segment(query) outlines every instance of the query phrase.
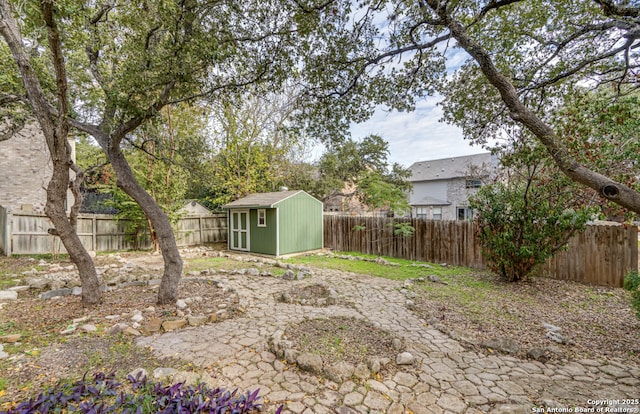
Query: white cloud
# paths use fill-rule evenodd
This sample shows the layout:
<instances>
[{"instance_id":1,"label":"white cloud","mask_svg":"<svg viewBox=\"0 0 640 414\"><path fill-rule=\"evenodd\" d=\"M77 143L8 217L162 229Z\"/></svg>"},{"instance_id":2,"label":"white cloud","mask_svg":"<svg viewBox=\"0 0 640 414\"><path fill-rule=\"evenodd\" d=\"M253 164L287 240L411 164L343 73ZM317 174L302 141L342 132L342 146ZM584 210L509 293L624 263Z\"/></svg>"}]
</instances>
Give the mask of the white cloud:
<instances>
[{"instance_id":1,"label":"white cloud","mask_svg":"<svg viewBox=\"0 0 640 414\"><path fill-rule=\"evenodd\" d=\"M386 111L378 109L369 121L359 124L352 124L351 129L352 137L357 140L361 139L370 134L378 134L389 143L390 155L390 161L399 163L407 167L415 162L419 161L480 153L486 151L478 146L470 146L470 142L463 139L461 130L456 127L439 121L442 115L441 109L436 105L440 97L430 97L418 103L415 111L410 112Z\"/></svg>"}]
</instances>

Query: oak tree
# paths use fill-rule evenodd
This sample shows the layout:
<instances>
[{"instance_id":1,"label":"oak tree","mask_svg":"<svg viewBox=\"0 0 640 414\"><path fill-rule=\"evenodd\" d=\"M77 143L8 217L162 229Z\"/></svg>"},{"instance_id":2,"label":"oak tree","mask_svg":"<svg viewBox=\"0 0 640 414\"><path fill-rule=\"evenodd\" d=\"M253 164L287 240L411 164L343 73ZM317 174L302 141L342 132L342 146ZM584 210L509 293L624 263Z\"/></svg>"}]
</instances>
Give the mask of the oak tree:
<instances>
[{"instance_id":1,"label":"oak tree","mask_svg":"<svg viewBox=\"0 0 640 414\"><path fill-rule=\"evenodd\" d=\"M122 149L125 138L156 116L164 107L186 101L213 100L239 93L248 85L260 83L273 90L294 73L299 55L307 49L299 42L315 33L315 27L332 26L337 15L326 12L327 7L307 7L295 1L261 0L211 2L196 0L141 1L125 2L99 0L87 2L46 0L21 2L0 0L0 31L19 69L29 103L51 145L53 158L62 160L54 175L53 185L66 187L69 173L68 152L59 142L71 127L92 136L104 151L117 177L117 185L137 202L154 227L164 261L164 270L158 296L158 303L170 303L176 301L182 263L168 217L144 188L137 182ZM35 71L31 55L52 55L51 63L41 72ZM83 284L83 295L91 291L96 294L86 304L95 303L99 298L97 287ZM54 94L45 94L42 85L48 79L55 79ZM71 248L84 258L82 245ZM60 235L66 237L67 232L54 221ZM48 30L49 36L43 36L43 29ZM307 39L305 46L314 41Z\"/></svg>"},{"instance_id":2,"label":"oak tree","mask_svg":"<svg viewBox=\"0 0 640 414\"><path fill-rule=\"evenodd\" d=\"M339 113L313 112L317 117L335 117L335 125L367 117L375 107L382 104L399 109L411 109L416 99L438 91L444 95L445 119L462 127L466 136L480 143L524 128L542 144L561 172L573 180L591 188L602 197L636 213L640 212L640 193L583 158L576 157L565 142L565 133L554 120L561 115L556 111L577 87L610 88L622 96L639 87L640 7L634 2L607 0L549 1L509 0L458 1L454 0L379 1L365 0L357 4L339 28L328 36L332 41L309 58L315 62L308 77L317 85L309 97L332 100Z\"/></svg>"}]
</instances>

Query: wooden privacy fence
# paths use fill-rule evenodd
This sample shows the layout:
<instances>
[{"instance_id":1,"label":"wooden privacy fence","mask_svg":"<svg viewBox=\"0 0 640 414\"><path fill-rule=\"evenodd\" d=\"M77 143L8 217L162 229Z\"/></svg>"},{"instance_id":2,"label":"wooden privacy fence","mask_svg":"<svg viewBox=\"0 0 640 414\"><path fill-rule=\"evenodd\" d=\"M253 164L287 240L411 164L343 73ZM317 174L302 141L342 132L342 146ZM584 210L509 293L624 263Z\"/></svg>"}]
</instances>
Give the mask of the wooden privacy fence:
<instances>
[{"instance_id":1,"label":"wooden privacy fence","mask_svg":"<svg viewBox=\"0 0 640 414\"><path fill-rule=\"evenodd\" d=\"M0 249L4 255L19 254L33 254L62 253L66 252L59 238L48 234L47 230L53 226L48 218L42 214L18 211L10 214L0 206ZM86 214L81 214L78 218L77 232L86 249L92 251L112 251L151 248L148 232L136 236L127 230L126 221L116 221L112 215ZM178 246L187 246L226 241L226 214L221 214L201 216L188 216L181 219L173 226Z\"/></svg>"},{"instance_id":2,"label":"wooden privacy fence","mask_svg":"<svg viewBox=\"0 0 640 414\"><path fill-rule=\"evenodd\" d=\"M439 221L416 219L397 219L368 217L324 216L324 247L340 251L350 251L423 261L484 269L486 266L476 234L476 224L469 221ZM560 252L552 258L540 269L543 275L557 279L568 280L607 286L622 286L624 275L630 271L638 269L638 236L637 228L633 226L618 226L590 225L582 232L574 236L569 242L568 250ZM413 235L408 237L394 235L394 223L407 223L414 227L415 231Z\"/></svg>"}]
</instances>

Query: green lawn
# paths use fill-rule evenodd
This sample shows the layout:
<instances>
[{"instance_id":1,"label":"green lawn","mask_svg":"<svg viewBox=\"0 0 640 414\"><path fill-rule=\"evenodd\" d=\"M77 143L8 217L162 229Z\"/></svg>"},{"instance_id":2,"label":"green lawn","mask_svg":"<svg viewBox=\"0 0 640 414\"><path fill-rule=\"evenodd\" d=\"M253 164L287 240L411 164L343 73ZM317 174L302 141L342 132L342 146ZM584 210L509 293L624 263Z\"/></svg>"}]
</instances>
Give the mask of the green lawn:
<instances>
[{"instance_id":1,"label":"green lawn","mask_svg":"<svg viewBox=\"0 0 640 414\"><path fill-rule=\"evenodd\" d=\"M384 265L375 262L359 260L351 260L335 257L316 255L310 255L308 256L301 256L285 260L282 262L298 265L304 265L350 272L397 280L424 277L428 275L434 275L444 280L448 277L454 277L460 275L471 274L471 269L463 267L448 266L388 257L380 257L383 259L395 265ZM348 252L340 252L339 255L356 256L375 260L379 256ZM428 268L423 265L428 265Z\"/></svg>"}]
</instances>

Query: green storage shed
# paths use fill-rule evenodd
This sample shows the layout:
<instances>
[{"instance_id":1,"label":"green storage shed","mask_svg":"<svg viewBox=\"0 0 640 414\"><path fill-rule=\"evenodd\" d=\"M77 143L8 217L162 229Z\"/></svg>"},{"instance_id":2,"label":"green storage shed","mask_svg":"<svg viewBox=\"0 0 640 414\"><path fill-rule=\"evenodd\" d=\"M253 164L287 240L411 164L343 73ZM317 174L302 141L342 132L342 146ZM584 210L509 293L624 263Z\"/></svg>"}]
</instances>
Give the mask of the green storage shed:
<instances>
[{"instance_id":1,"label":"green storage shed","mask_svg":"<svg viewBox=\"0 0 640 414\"><path fill-rule=\"evenodd\" d=\"M277 256L319 249L323 249L323 203L302 190L253 194L228 204L222 207L228 210L228 249Z\"/></svg>"}]
</instances>

